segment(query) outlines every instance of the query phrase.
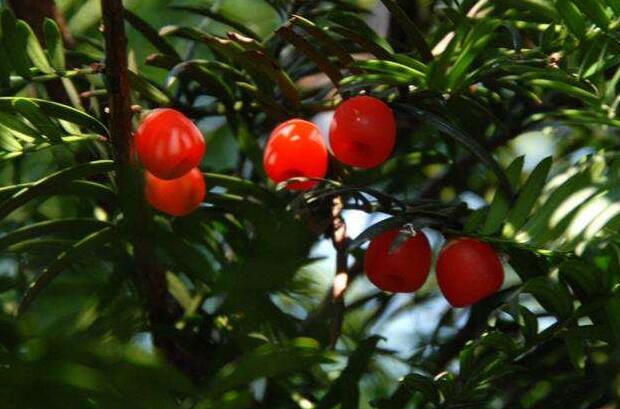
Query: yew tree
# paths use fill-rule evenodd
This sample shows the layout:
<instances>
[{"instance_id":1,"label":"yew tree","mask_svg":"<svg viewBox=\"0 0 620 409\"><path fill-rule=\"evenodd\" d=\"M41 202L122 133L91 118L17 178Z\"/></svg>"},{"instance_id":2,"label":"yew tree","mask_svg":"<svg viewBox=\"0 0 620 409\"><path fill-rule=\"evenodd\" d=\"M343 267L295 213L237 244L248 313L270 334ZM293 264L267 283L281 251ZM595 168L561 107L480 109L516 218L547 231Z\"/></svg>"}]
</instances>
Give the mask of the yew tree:
<instances>
[{"instance_id":1,"label":"yew tree","mask_svg":"<svg viewBox=\"0 0 620 409\"><path fill-rule=\"evenodd\" d=\"M620 0L6 0L0 6L0 407L30 409L79 408L210 409L619 408L620 399L620 119Z\"/></svg>"}]
</instances>

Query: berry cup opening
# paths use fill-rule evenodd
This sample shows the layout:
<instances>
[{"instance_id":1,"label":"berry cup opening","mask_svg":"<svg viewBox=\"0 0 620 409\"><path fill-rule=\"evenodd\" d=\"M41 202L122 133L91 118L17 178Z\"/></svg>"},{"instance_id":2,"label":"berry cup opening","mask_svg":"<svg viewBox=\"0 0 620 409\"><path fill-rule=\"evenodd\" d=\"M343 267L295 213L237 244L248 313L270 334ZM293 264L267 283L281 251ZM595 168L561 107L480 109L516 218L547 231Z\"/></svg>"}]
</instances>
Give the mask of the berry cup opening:
<instances>
[{"instance_id":1,"label":"berry cup opening","mask_svg":"<svg viewBox=\"0 0 620 409\"><path fill-rule=\"evenodd\" d=\"M390 274L385 277L385 279L386 287L392 292L401 292L406 287L406 283L404 279L400 276L395 274Z\"/></svg>"},{"instance_id":2,"label":"berry cup opening","mask_svg":"<svg viewBox=\"0 0 620 409\"><path fill-rule=\"evenodd\" d=\"M373 150L371 146L363 142L356 141L352 141L351 143L351 147L352 151L357 153L361 155L371 155Z\"/></svg>"}]
</instances>

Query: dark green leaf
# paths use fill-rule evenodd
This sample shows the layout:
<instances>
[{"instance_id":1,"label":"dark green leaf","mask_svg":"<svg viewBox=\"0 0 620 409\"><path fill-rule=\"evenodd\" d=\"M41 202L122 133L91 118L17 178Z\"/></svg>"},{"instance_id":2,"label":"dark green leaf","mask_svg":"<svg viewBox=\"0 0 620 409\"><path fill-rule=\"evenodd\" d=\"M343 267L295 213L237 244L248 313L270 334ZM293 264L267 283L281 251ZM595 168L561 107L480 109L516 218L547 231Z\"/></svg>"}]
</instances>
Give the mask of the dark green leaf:
<instances>
[{"instance_id":1,"label":"dark green leaf","mask_svg":"<svg viewBox=\"0 0 620 409\"><path fill-rule=\"evenodd\" d=\"M275 32L290 43L299 51L307 56L312 61L316 64L319 69L329 77L333 84L337 86L342 76L337 67L334 66L329 59L312 46L313 45L304 38L296 33L290 26L283 26Z\"/></svg>"},{"instance_id":2,"label":"dark green leaf","mask_svg":"<svg viewBox=\"0 0 620 409\"><path fill-rule=\"evenodd\" d=\"M340 91L343 92L356 89L370 87L379 87L387 85L398 86L406 86L414 83L411 79L404 76L398 76L382 74L366 74L364 75L354 75L344 78L340 83Z\"/></svg>"},{"instance_id":3,"label":"dark green leaf","mask_svg":"<svg viewBox=\"0 0 620 409\"><path fill-rule=\"evenodd\" d=\"M423 60L427 62L433 59L433 56L430 48L426 42L423 35L416 25L395 0L381 0L382 2L387 8L409 38L410 42L417 50L423 59Z\"/></svg>"},{"instance_id":4,"label":"dark green leaf","mask_svg":"<svg viewBox=\"0 0 620 409\"><path fill-rule=\"evenodd\" d=\"M65 61L65 52L62 35L58 26L53 19L46 18L44 23L43 30L47 48L53 68L60 71L64 71L66 62Z\"/></svg>"},{"instance_id":5,"label":"dark green leaf","mask_svg":"<svg viewBox=\"0 0 620 409\"><path fill-rule=\"evenodd\" d=\"M158 31L137 15L128 9L125 9L124 17L130 25L138 31L160 52L165 55L172 57L177 63L181 61L181 57L177 52L158 32Z\"/></svg>"},{"instance_id":6,"label":"dark green leaf","mask_svg":"<svg viewBox=\"0 0 620 409\"><path fill-rule=\"evenodd\" d=\"M586 30L586 25L584 16L580 13L579 9L575 6L574 2L570 0L555 0L556 9L570 30L577 38L581 39L585 36Z\"/></svg>"},{"instance_id":7,"label":"dark green leaf","mask_svg":"<svg viewBox=\"0 0 620 409\"><path fill-rule=\"evenodd\" d=\"M581 338L572 336L568 336L564 338L566 344L570 359L573 366L577 372L583 374L585 369L586 362L587 356L586 357L585 343Z\"/></svg>"},{"instance_id":8,"label":"dark green leaf","mask_svg":"<svg viewBox=\"0 0 620 409\"><path fill-rule=\"evenodd\" d=\"M569 84L564 82L546 79L533 79L528 82L533 85L551 89L559 91L565 93L574 97L582 100L587 103L592 104L599 104L600 98L596 95L579 87Z\"/></svg>"},{"instance_id":9,"label":"dark green leaf","mask_svg":"<svg viewBox=\"0 0 620 409\"><path fill-rule=\"evenodd\" d=\"M479 142L457 126L449 121L434 114L429 111L426 111L413 106L398 105L398 108L407 113L433 126L443 133L451 137L474 155L483 163L489 167L496 175L501 186L509 197L513 197L513 191L510 182L501 167L492 156Z\"/></svg>"},{"instance_id":10,"label":"dark green leaf","mask_svg":"<svg viewBox=\"0 0 620 409\"><path fill-rule=\"evenodd\" d=\"M45 177L34 183L16 192L9 198L0 203L0 219L2 219L32 199L42 195L48 194L68 182L97 174L114 170L115 166L114 162L110 160L100 160L86 163L62 170Z\"/></svg>"},{"instance_id":11,"label":"dark green leaf","mask_svg":"<svg viewBox=\"0 0 620 409\"><path fill-rule=\"evenodd\" d=\"M329 20L335 22L335 25L328 25L329 31L334 32L356 43L364 50L373 54L379 59L390 60L394 51L388 42L379 36L369 27L365 21L350 13L333 12L328 15Z\"/></svg>"},{"instance_id":12,"label":"dark green leaf","mask_svg":"<svg viewBox=\"0 0 620 409\"><path fill-rule=\"evenodd\" d=\"M605 2L611 9L616 16L620 15L620 1L616 0L606 0Z\"/></svg>"},{"instance_id":13,"label":"dark green leaf","mask_svg":"<svg viewBox=\"0 0 620 409\"><path fill-rule=\"evenodd\" d=\"M17 36L21 38L23 37L27 39L26 44L26 51L28 56L36 68L37 68L44 73L52 73L54 71L39 41L33 31L27 23L21 20L16 23L16 30Z\"/></svg>"},{"instance_id":14,"label":"dark green leaf","mask_svg":"<svg viewBox=\"0 0 620 409\"><path fill-rule=\"evenodd\" d=\"M482 208L474 210L469 216L466 221L463 227L463 232L468 233L472 233L476 232L485 221L487 219L487 215L490 210L486 207L482 207Z\"/></svg>"},{"instance_id":15,"label":"dark green leaf","mask_svg":"<svg viewBox=\"0 0 620 409\"><path fill-rule=\"evenodd\" d=\"M266 377L274 377L292 371L301 370L317 363L328 362L317 341L307 338L299 338L280 344L271 343L263 345L243 356L236 362L227 365L216 374L207 392L209 396L216 396L235 388L246 385L257 378Z\"/></svg>"},{"instance_id":16,"label":"dark green leaf","mask_svg":"<svg viewBox=\"0 0 620 409\"><path fill-rule=\"evenodd\" d=\"M560 17L557 11L549 1L543 0L504 0L504 2L512 7L520 9L526 11L534 11L535 15L543 17L553 21L559 19Z\"/></svg>"},{"instance_id":17,"label":"dark green leaf","mask_svg":"<svg viewBox=\"0 0 620 409\"><path fill-rule=\"evenodd\" d=\"M530 243L537 244L542 244L552 240L564 231L566 227L562 227L560 215L570 216L573 210L582 204L597 191L591 187L592 176L585 172L578 172L567 180L552 193L532 216L530 220L525 224L521 230L526 234Z\"/></svg>"},{"instance_id":18,"label":"dark green leaf","mask_svg":"<svg viewBox=\"0 0 620 409\"><path fill-rule=\"evenodd\" d=\"M0 87L7 88L11 86L11 80L10 76L12 68L11 65L8 54L5 49L1 41L0 42Z\"/></svg>"},{"instance_id":19,"label":"dark green leaf","mask_svg":"<svg viewBox=\"0 0 620 409\"><path fill-rule=\"evenodd\" d=\"M519 349L517 344L511 337L504 333L499 331L494 331L485 334L479 339L478 344L486 346L491 347L501 352L510 357L516 355Z\"/></svg>"},{"instance_id":20,"label":"dark green leaf","mask_svg":"<svg viewBox=\"0 0 620 409\"><path fill-rule=\"evenodd\" d=\"M537 277L526 282L523 287L523 292L532 294L541 305L548 311L562 318L567 318L572 314L574 307L572 297L566 288L561 284L546 277Z\"/></svg>"},{"instance_id":21,"label":"dark green leaf","mask_svg":"<svg viewBox=\"0 0 620 409\"><path fill-rule=\"evenodd\" d=\"M273 61L265 55L255 50L252 50L243 52L242 56L252 61L270 78L276 83L292 108L297 111L301 108L301 99L298 91L294 83L286 72L281 69L278 65L274 65Z\"/></svg>"},{"instance_id":22,"label":"dark green leaf","mask_svg":"<svg viewBox=\"0 0 620 409\"><path fill-rule=\"evenodd\" d=\"M143 98L151 101L159 106L166 106L170 104L171 100L169 96L164 92L145 78L129 70L128 75L131 86L132 89L140 94Z\"/></svg>"},{"instance_id":23,"label":"dark green leaf","mask_svg":"<svg viewBox=\"0 0 620 409\"><path fill-rule=\"evenodd\" d=\"M74 262L81 259L86 255L94 251L99 249L111 241L116 235L116 231L114 227L107 227L85 237L70 248L62 253L47 267L43 271L30 286L21 301L19 308L19 314L24 313L35 299L59 274L70 266Z\"/></svg>"},{"instance_id":24,"label":"dark green leaf","mask_svg":"<svg viewBox=\"0 0 620 409\"><path fill-rule=\"evenodd\" d=\"M578 296L583 299L587 299L597 294L600 290L600 283L598 275L598 269L590 264L580 260L568 260L560 264L559 269L560 278L567 282Z\"/></svg>"},{"instance_id":25,"label":"dark green leaf","mask_svg":"<svg viewBox=\"0 0 620 409\"><path fill-rule=\"evenodd\" d=\"M330 54L336 56L340 62L341 66L346 67L350 67L354 73L360 73L355 68L350 66L355 62L353 58L345 48L328 34L325 30L319 27L310 21L300 16L296 15L291 18L290 23L301 28L316 39Z\"/></svg>"},{"instance_id":26,"label":"dark green leaf","mask_svg":"<svg viewBox=\"0 0 620 409\"><path fill-rule=\"evenodd\" d=\"M572 3L580 10L591 20L597 25L605 31L608 27L610 22L609 18L606 13L604 8L599 0L573 0Z\"/></svg>"},{"instance_id":27,"label":"dark green leaf","mask_svg":"<svg viewBox=\"0 0 620 409\"><path fill-rule=\"evenodd\" d=\"M1 23L2 31L0 39L9 58L11 64L17 73L23 77L28 78L31 76L30 67L30 63L28 59L27 51L28 39L23 30L18 32L17 28L17 22L11 10L5 7L1 12Z\"/></svg>"},{"instance_id":28,"label":"dark green leaf","mask_svg":"<svg viewBox=\"0 0 620 409\"><path fill-rule=\"evenodd\" d=\"M10 129L0 124L0 149L10 152L18 152L22 150L22 146L12 133Z\"/></svg>"},{"instance_id":29,"label":"dark green leaf","mask_svg":"<svg viewBox=\"0 0 620 409\"><path fill-rule=\"evenodd\" d=\"M357 236L349 245L349 251L353 251L366 242L379 235L386 232L391 230L398 229L403 226L403 224L407 223L407 219L401 216L394 216L381 221L376 223L369 227Z\"/></svg>"},{"instance_id":30,"label":"dark green leaf","mask_svg":"<svg viewBox=\"0 0 620 409\"><path fill-rule=\"evenodd\" d=\"M546 183L547 179L552 163L552 158L547 158L539 163L533 171L518 194L516 202L508 214L504 228L502 233L504 237L514 237L528 219L531 213L533 208L539 199L542 191Z\"/></svg>"},{"instance_id":31,"label":"dark green leaf","mask_svg":"<svg viewBox=\"0 0 620 409\"><path fill-rule=\"evenodd\" d=\"M526 342L533 343L538 335L538 319L535 314L530 311L527 307L520 305L519 308L519 324L522 328L523 334Z\"/></svg>"},{"instance_id":32,"label":"dark green leaf","mask_svg":"<svg viewBox=\"0 0 620 409\"><path fill-rule=\"evenodd\" d=\"M43 138L37 132L37 131L22 121L20 117L16 115L12 112L12 105L9 104L8 110L0 110L0 124L9 129L16 138L24 142L30 143L38 139L43 141Z\"/></svg>"},{"instance_id":33,"label":"dark green leaf","mask_svg":"<svg viewBox=\"0 0 620 409\"><path fill-rule=\"evenodd\" d=\"M193 409L241 409L250 408L254 403L253 397L250 391L233 391L223 395L220 399L209 399L199 402Z\"/></svg>"},{"instance_id":34,"label":"dark green leaf","mask_svg":"<svg viewBox=\"0 0 620 409\"><path fill-rule=\"evenodd\" d=\"M189 12L201 15L222 23L232 28L240 33L253 39L260 40L260 37L245 24L236 21L225 16L221 13L214 11L212 7L208 6L192 5L172 5L170 8Z\"/></svg>"},{"instance_id":35,"label":"dark green leaf","mask_svg":"<svg viewBox=\"0 0 620 409\"><path fill-rule=\"evenodd\" d=\"M492 235L498 232L500 229L510 208L511 198L506 196L506 193L502 190L496 191L492 202L489 209L488 214L483 227L481 233L485 235ZM521 174L524 162L524 156L520 156L511 163L506 170L506 175L511 185L515 191L518 190L520 181Z\"/></svg>"},{"instance_id":36,"label":"dark green leaf","mask_svg":"<svg viewBox=\"0 0 620 409\"><path fill-rule=\"evenodd\" d=\"M176 81L176 77L180 77L186 80L194 80L205 88L207 94L217 96L228 108L229 112L234 109L235 98L231 89L224 79L210 68L201 60L192 60L183 62L173 67L168 73L167 84L168 87Z\"/></svg>"},{"instance_id":37,"label":"dark green leaf","mask_svg":"<svg viewBox=\"0 0 620 409\"><path fill-rule=\"evenodd\" d=\"M53 235L75 235L84 234L110 226L108 223L92 219L76 218L78 219L66 219L45 221L28 225L10 232L0 237L0 249L3 249L25 240L35 239L42 236Z\"/></svg>"},{"instance_id":38,"label":"dark green leaf","mask_svg":"<svg viewBox=\"0 0 620 409\"><path fill-rule=\"evenodd\" d=\"M494 32L501 23L497 20L487 19L476 24L465 40L465 44L456 61L448 73L448 83L450 87L454 87L465 74L477 56L486 46L492 38Z\"/></svg>"},{"instance_id":39,"label":"dark green leaf","mask_svg":"<svg viewBox=\"0 0 620 409\"><path fill-rule=\"evenodd\" d=\"M204 173L205 178L209 186L218 186L227 189L229 192L245 196L250 195L259 199L266 203L273 203L275 197L270 192L258 185L248 180L233 176L213 173Z\"/></svg>"},{"instance_id":40,"label":"dark green leaf","mask_svg":"<svg viewBox=\"0 0 620 409\"><path fill-rule=\"evenodd\" d=\"M422 375L416 374L409 374L403 379L402 383L408 387L412 392L416 392L420 393L424 396L426 400L436 405L440 403L440 397L439 392L432 379L428 377Z\"/></svg>"},{"instance_id":41,"label":"dark green leaf","mask_svg":"<svg viewBox=\"0 0 620 409\"><path fill-rule=\"evenodd\" d=\"M0 109L5 110L12 110L14 101L17 99L23 100L25 99L37 105L43 113L51 117L65 120L84 127L102 135L107 135L109 130L98 120L85 112L65 105L50 101L40 99L28 98L0 97Z\"/></svg>"},{"instance_id":42,"label":"dark green leaf","mask_svg":"<svg viewBox=\"0 0 620 409\"><path fill-rule=\"evenodd\" d=\"M115 193L111 188L105 185L93 182L81 180L75 180L57 187L53 190L49 190L42 192L42 196L49 196L53 195L64 196L62 195L71 196L89 197L108 203L113 203L115 199ZM6 200L15 194L36 184L36 183L27 183L0 188L0 200Z\"/></svg>"},{"instance_id":43,"label":"dark green leaf","mask_svg":"<svg viewBox=\"0 0 620 409\"><path fill-rule=\"evenodd\" d=\"M346 367L335 381L333 381L328 391L317 405L315 409L329 409L340 404L340 409L358 409L360 401L359 382L364 373L365 373L379 343L382 338L378 336L373 336L361 342L356 350L350 357Z\"/></svg>"},{"instance_id":44,"label":"dark green leaf","mask_svg":"<svg viewBox=\"0 0 620 409\"><path fill-rule=\"evenodd\" d=\"M402 64L398 62L381 60L366 60L357 62L353 65L356 67L372 73L381 74L389 77L393 77L395 81L407 84L412 84L419 85L423 84L425 80L425 76L424 72L410 66Z\"/></svg>"},{"instance_id":45,"label":"dark green leaf","mask_svg":"<svg viewBox=\"0 0 620 409\"><path fill-rule=\"evenodd\" d=\"M604 310L612 337L616 349L620 349L620 297L616 296L612 296L605 300L604 306Z\"/></svg>"},{"instance_id":46,"label":"dark green leaf","mask_svg":"<svg viewBox=\"0 0 620 409\"><path fill-rule=\"evenodd\" d=\"M36 103L29 99L23 98L17 98L13 100L13 107L22 115L36 128L53 143L57 143L61 142L64 135L62 128L57 124L55 123L46 115L43 112Z\"/></svg>"}]
</instances>

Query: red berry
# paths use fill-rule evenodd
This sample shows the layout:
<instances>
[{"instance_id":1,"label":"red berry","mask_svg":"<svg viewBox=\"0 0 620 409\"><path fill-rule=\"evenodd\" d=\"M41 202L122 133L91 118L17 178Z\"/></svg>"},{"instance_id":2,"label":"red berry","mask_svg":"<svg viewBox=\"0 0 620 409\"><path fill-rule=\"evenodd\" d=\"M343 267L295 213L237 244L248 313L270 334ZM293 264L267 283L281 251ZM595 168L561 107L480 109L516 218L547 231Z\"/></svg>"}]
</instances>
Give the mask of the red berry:
<instances>
[{"instance_id":1,"label":"red berry","mask_svg":"<svg viewBox=\"0 0 620 409\"><path fill-rule=\"evenodd\" d=\"M180 177L199 165L205 153L205 142L202 134L193 122L176 110L166 108L155 110L145 118L135 134L135 148L138 158L147 170L158 178L169 180Z\"/></svg>"},{"instance_id":2,"label":"red berry","mask_svg":"<svg viewBox=\"0 0 620 409\"><path fill-rule=\"evenodd\" d=\"M504 278L504 272L502 264L497 254L489 244L470 238L461 238L446 245L441 251L437 261L436 271L439 287L450 304L455 307L463 307L471 305L495 293L501 288Z\"/></svg>"},{"instance_id":3,"label":"red berry","mask_svg":"<svg viewBox=\"0 0 620 409\"><path fill-rule=\"evenodd\" d=\"M330 135L330 145L335 157L342 163L352 166L367 169L381 165L390 155L394 149L396 138L396 122L392 111L385 103L378 99L367 96L357 96L342 103L336 110L331 124Z\"/></svg>"},{"instance_id":4,"label":"red berry","mask_svg":"<svg viewBox=\"0 0 620 409\"><path fill-rule=\"evenodd\" d=\"M296 177L319 178L324 178L328 168L328 153L319 129L313 123L299 119L292 119L281 124L273 131L266 146L263 160L266 173L271 180L277 183ZM318 183L315 181L291 183L286 187L290 190L307 190L312 188Z\"/></svg>"},{"instance_id":5,"label":"red berry","mask_svg":"<svg viewBox=\"0 0 620 409\"><path fill-rule=\"evenodd\" d=\"M196 210L204 199L206 192L206 186L203 176L198 168L195 168L184 175L178 178L170 180L166 180L158 178L147 171L145 173L146 182L145 185L145 194L148 201L155 208L163 212L173 216L184 216Z\"/></svg>"},{"instance_id":6,"label":"red berry","mask_svg":"<svg viewBox=\"0 0 620 409\"><path fill-rule=\"evenodd\" d=\"M431 267L432 255L430 244L425 234L417 230L415 236L408 238L394 249L395 239L401 234L399 230L392 230L375 237L371 242L364 258L364 268L369 279L376 287L389 292L413 292L419 289L426 281Z\"/></svg>"}]
</instances>

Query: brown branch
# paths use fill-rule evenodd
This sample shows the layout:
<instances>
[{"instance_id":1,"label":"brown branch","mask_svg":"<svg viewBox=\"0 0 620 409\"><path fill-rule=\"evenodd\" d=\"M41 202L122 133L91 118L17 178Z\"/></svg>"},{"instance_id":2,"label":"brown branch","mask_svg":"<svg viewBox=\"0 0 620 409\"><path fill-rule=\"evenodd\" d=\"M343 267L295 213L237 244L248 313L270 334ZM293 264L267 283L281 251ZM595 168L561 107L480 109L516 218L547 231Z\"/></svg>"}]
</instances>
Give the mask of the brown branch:
<instances>
[{"instance_id":1,"label":"brown branch","mask_svg":"<svg viewBox=\"0 0 620 409\"><path fill-rule=\"evenodd\" d=\"M340 306L336 305L338 298L334 299L335 286L339 280L335 279L326 295L318 305L316 309L309 315L303 324L303 329L304 333L311 337L322 338L325 334L322 329L324 328L324 324L333 324L331 327L326 329L333 334L327 333L330 342L334 337L336 341L339 336L343 317L348 308L345 308L344 302L340 303ZM349 287L354 279L363 273L363 265L360 260L356 260L348 269L347 287ZM353 304L351 307L356 308ZM342 296L345 296L343 291ZM342 297L339 298L343 301Z\"/></svg>"},{"instance_id":2,"label":"brown branch","mask_svg":"<svg viewBox=\"0 0 620 409\"><path fill-rule=\"evenodd\" d=\"M109 125L114 155L119 167L116 179L118 195L126 226L126 231L131 232L136 268L134 279L144 301L155 346L163 352L169 361L196 379L201 375L200 360L195 359L178 344L174 335L174 324L183 313L169 294L164 269L160 267L154 257L153 244L150 232L150 214L144 198L143 175L131 164L130 157L132 133L132 113L130 86L128 78L127 41L122 0L101 0L106 52L105 70L109 103Z\"/></svg>"},{"instance_id":3,"label":"brown branch","mask_svg":"<svg viewBox=\"0 0 620 409\"><path fill-rule=\"evenodd\" d=\"M132 118L130 86L128 76L127 43L124 21L124 11L122 0L102 0L102 14L104 27L105 49L105 72L107 83L109 103L109 122L112 142L117 160L120 166L129 166L130 148L132 133Z\"/></svg>"}]
</instances>

